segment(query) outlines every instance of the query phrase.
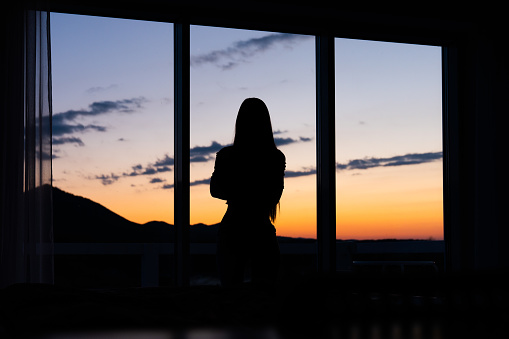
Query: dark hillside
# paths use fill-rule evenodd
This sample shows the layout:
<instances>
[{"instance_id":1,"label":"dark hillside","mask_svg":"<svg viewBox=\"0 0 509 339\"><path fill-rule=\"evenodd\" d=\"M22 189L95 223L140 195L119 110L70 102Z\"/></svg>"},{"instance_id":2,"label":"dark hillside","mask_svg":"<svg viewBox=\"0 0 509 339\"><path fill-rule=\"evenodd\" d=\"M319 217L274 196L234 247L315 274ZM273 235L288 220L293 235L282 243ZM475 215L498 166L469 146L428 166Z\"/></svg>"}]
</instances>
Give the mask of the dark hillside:
<instances>
[{"instance_id":1,"label":"dark hillside","mask_svg":"<svg viewBox=\"0 0 509 339\"><path fill-rule=\"evenodd\" d=\"M169 243L174 242L174 226L163 221L153 221L142 224L132 222L115 213L103 206L89 199L71 194L54 187L53 192L53 201L54 241L62 243L86 243L90 242L99 243ZM216 241L217 225L196 224L190 227L190 242L207 243Z\"/></svg>"},{"instance_id":2,"label":"dark hillside","mask_svg":"<svg viewBox=\"0 0 509 339\"><path fill-rule=\"evenodd\" d=\"M89 199L74 195L63 191L57 188L53 188L53 201L54 209L53 213L54 225L54 238L55 242L93 242L101 243L135 242L171 242L173 238L173 226L160 222L153 222L142 225L130 221L111 211L105 207Z\"/></svg>"}]
</instances>

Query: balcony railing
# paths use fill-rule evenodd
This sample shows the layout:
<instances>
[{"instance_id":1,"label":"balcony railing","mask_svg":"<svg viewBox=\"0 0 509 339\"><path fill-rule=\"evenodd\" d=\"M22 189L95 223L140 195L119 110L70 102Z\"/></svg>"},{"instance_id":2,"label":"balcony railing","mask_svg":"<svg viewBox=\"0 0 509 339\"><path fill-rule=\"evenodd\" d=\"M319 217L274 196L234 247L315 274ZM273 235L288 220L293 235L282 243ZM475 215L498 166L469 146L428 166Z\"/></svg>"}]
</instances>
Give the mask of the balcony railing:
<instances>
[{"instance_id":1,"label":"balcony railing","mask_svg":"<svg viewBox=\"0 0 509 339\"><path fill-rule=\"evenodd\" d=\"M159 255L174 255L174 243L54 243L54 255L141 255L141 287L154 287L159 285ZM389 253L404 254L432 253L437 254L444 252L444 241L397 241L363 242L338 241L336 245L337 263L337 270L351 270L353 266L372 265L400 265L402 272L405 266L418 264L425 265L435 265L434 261L400 261L374 260L365 261L352 259L354 254L385 254ZM281 255L311 255L316 253L316 243L279 243ZM216 251L216 243L190 243L190 255L214 255Z\"/></svg>"}]
</instances>

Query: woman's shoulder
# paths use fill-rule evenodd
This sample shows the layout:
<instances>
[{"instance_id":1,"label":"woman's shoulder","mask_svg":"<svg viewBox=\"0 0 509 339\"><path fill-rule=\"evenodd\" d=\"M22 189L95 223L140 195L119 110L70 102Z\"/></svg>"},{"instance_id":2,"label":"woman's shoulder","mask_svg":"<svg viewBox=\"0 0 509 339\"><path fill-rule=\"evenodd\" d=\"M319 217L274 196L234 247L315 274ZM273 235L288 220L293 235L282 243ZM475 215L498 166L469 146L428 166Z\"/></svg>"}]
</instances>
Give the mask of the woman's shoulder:
<instances>
[{"instance_id":1,"label":"woman's shoulder","mask_svg":"<svg viewBox=\"0 0 509 339\"><path fill-rule=\"evenodd\" d=\"M234 151L234 149L232 145L230 145L222 148L215 154L220 155L225 155L232 154Z\"/></svg>"},{"instance_id":2,"label":"woman's shoulder","mask_svg":"<svg viewBox=\"0 0 509 339\"><path fill-rule=\"evenodd\" d=\"M274 153L274 163L277 164L277 168L278 168L284 171L286 167L286 159L284 153L278 149L276 149L276 150Z\"/></svg>"},{"instance_id":3,"label":"woman's shoulder","mask_svg":"<svg viewBox=\"0 0 509 339\"><path fill-rule=\"evenodd\" d=\"M284 153L280 150L276 148L275 156L280 160L285 162L286 160Z\"/></svg>"},{"instance_id":4,"label":"woman's shoulder","mask_svg":"<svg viewBox=\"0 0 509 339\"><path fill-rule=\"evenodd\" d=\"M233 146L225 146L216 153L216 162L218 159L222 159L219 161L229 161L236 158L235 150Z\"/></svg>"}]
</instances>

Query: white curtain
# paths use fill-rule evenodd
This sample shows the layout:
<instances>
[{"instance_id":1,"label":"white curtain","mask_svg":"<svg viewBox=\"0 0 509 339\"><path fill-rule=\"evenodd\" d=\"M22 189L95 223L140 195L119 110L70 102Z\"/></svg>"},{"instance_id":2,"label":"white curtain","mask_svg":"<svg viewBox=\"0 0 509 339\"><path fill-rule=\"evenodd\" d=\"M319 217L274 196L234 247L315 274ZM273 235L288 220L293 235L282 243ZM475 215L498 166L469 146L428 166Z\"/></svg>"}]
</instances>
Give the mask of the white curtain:
<instances>
[{"instance_id":1,"label":"white curtain","mask_svg":"<svg viewBox=\"0 0 509 339\"><path fill-rule=\"evenodd\" d=\"M6 49L2 54L2 94L1 140L2 162L0 175L2 182L1 199L0 288L16 283L53 283L53 247L52 200L51 97L50 41L49 26L49 13L43 11L27 10L21 6L16 6L3 13L3 45Z\"/></svg>"}]
</instances>

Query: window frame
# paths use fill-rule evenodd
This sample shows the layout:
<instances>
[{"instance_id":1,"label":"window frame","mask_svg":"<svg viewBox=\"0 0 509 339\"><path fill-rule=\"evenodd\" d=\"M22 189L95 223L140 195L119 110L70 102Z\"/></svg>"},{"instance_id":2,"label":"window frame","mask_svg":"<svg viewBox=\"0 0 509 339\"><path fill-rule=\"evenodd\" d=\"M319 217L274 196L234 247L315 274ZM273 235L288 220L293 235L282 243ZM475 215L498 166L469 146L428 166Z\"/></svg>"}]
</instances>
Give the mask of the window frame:
<instances>
[{"instance_id":1,"label":"window frame","mask_svg":"<svg viewBox=\"0 0 509 339\"><path fill-rule=\"evenodd\" d=\"M372 25L363 26L353 18L334 28L324 29L324 22L300 20L298 25L296 19L278 22L276 10L267 19L255 18L256 12L242 20L221 12L221 8L209 11L206 6L199 8L177 4L178 12L170 4L161 11L146 5L146 11L137 11L132 8L116 9L91 7L86 5L76 6L57 3L51 4L51 12L102 16L116 18L168 22L174 25L174 152L175 161L174 182L174 220L176 231L175 253L176 281L179 286L189 285L189 269L190 247L189 241L190 205L190 155L190 25L200 25L313 35L316 41L316 73L317 203L317 267L320 272L331 273L335 271L336 265L335 241L336 225L335 139L334 74L334 38L351 38L378 41L432 45L442 47L442 74L443 176L443 184L445 263L446 271L456 271L461 268L466 249L461 244L459 221L459 139L457 51L448 36L440 37L430 28L411 29L407 32L384 26L384 30L379 31ZM393 25L405 25L404 20ZM309 16L317 15L314 10ZM243 13L239 8L233 11ZM303 10L296 6L297 12ZM384 18L388 23L391 18Z\"/></svg>"}]
</instances>

